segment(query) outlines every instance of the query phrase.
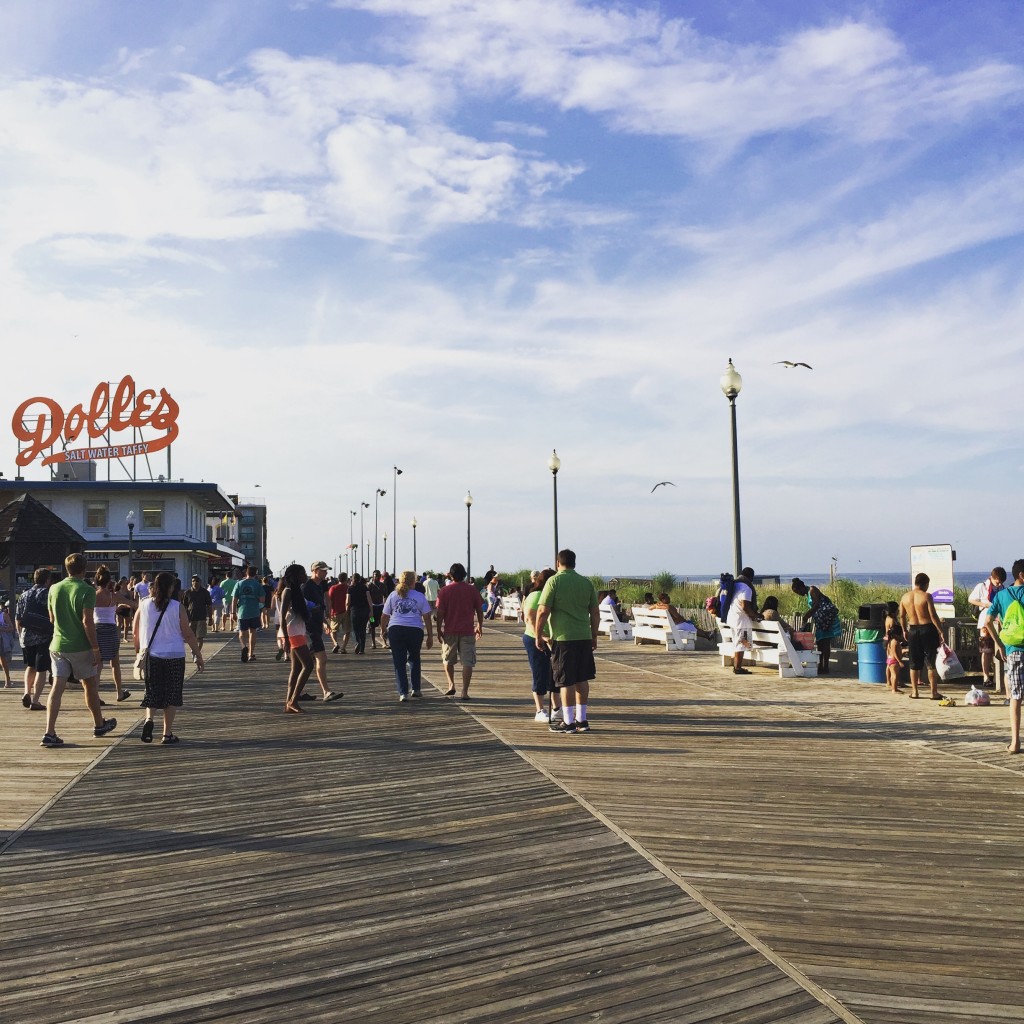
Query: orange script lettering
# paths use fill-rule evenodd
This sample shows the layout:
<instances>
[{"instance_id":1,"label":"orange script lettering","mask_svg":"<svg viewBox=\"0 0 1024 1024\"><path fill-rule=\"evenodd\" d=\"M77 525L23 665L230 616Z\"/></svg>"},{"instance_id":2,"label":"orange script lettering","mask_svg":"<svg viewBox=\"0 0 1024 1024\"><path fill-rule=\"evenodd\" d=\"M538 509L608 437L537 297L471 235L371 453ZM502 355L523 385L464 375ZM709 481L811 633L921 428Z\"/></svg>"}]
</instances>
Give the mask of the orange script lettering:
<instances>
[{"instance_id":1,"label":"orange script lettering","mask_svg":"<svg viewBox=\"0 0 1024 1024\"><path fill-rule=\"evenodd\" d=\"M12 430L23 446L16 459L18 466L26 466L45 451L63 440L64 444L74 442L85 430L90 440L103 436L109 431L150 428L165 431L164 436L151 442L149 450L156 451L168 447L178 435L177 419L179 406L165 389L148 389L136 394L134 379L127 374L117 386L112 396L107 382L97 385L87 406L83 403L76 404L66 415L60 404L50 398L35 397L22 402L13 415ZM43 459L42 465L66 461L66 453L62 450Z\"/></svg>"}]
</instances>

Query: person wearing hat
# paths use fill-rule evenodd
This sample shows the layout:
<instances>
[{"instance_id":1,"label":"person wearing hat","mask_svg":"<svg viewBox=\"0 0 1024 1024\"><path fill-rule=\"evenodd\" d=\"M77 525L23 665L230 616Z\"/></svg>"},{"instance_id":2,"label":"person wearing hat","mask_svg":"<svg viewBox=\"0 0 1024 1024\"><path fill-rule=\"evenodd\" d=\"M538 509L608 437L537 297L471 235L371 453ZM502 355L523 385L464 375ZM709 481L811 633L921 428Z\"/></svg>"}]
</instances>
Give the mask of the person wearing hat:
<instances>
[{"instance_id":1,"label":"person wearing hat","mask_svg":"<svg viewBox=\"0 0 1024 1024\"><path fill-rule=\"evenodd\" d=\"M327 662L324 637L327 629L326 606L326 584L329 567L327 563L320 559L311 563L310 576L302 586L302 593L308 609L307 629L309 638L309 648L314 658L317 680L321 687L323 699L331 700L343 695L340 691L332 693L327 682ZM298 700L312 700L316 697L299 692Z\"/></svg>"}]
</instances>

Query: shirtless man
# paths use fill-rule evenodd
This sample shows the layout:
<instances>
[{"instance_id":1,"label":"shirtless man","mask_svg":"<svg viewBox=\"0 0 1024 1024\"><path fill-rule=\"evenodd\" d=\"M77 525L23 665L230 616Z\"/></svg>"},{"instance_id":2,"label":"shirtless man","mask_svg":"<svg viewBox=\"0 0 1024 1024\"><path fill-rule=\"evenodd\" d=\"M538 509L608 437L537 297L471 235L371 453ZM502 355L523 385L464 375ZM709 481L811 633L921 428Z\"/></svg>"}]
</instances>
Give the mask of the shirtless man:
<instances>
[{"instance_id":1,"label":"shirtless man","mask_svg":"<svg viewBox=\"0 0 1024 1024\"><path fill-rule=\"evenodd\" d=\"M931 699L936 700L944 699L937 689L938 679L935 666L937 651L943 640L941 625L931 595L928 590L930 579L925 573L918 573L914 579L914 588L903 595L899 607L899 618L908 640L910 662L911 698L918 698L921 672L927 664Z\"/></svg>"}]
</instances>

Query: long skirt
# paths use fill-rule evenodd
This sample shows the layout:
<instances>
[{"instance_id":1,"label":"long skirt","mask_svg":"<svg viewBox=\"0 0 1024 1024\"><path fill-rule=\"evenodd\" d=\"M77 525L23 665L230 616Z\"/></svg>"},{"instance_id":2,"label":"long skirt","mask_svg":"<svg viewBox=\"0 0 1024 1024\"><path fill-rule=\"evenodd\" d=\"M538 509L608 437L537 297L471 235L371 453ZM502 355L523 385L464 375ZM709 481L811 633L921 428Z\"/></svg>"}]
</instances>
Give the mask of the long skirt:
<instances>
[{"instance_id":1,"label":"long skirt","mask_svg":"<svg viewBox=\"0 0 1024 1024\"><path fill-rule=\"evenodd\" d=\"M150 656L143 707L154 709L161 709L167 707L181 707L183 703L183 687L185 671L185 658L166 659Z\"/></svg>"}]
</instances>

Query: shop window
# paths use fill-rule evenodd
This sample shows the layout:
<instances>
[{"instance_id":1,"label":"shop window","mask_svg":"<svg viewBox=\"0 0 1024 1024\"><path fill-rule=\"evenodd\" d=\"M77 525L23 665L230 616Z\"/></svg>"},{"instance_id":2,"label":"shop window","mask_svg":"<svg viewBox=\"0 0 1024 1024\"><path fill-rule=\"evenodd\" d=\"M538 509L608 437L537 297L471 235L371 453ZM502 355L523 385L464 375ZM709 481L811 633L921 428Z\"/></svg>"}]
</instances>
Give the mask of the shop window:
<instances>
[{"instance_id":1,"label":"shop window","mask_svg":"<svg viewBox=\"0 0 1024 1024\"><path fill-rule=\"evenodd\" d=\"M86 501L84 519L86 529L93 530L106 530L108 527L108 503L105 501Z\"/></svg>"},{"instance_id":2,"label":"shop window","mask_svg":"<svg viewBox=\"0 0 1024 1024\"><path fill-rule=\"evenodd\" d=\"M142 530L161 531L164 527L164 506L163 502L147 502L142 506L141 517L141 526Z\"/></svg>"}]
</instances>

